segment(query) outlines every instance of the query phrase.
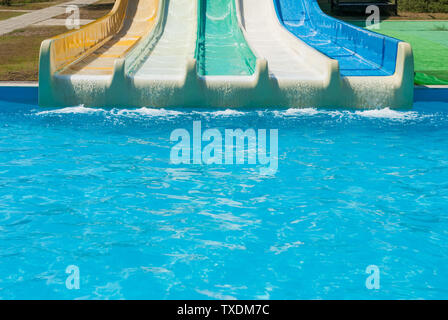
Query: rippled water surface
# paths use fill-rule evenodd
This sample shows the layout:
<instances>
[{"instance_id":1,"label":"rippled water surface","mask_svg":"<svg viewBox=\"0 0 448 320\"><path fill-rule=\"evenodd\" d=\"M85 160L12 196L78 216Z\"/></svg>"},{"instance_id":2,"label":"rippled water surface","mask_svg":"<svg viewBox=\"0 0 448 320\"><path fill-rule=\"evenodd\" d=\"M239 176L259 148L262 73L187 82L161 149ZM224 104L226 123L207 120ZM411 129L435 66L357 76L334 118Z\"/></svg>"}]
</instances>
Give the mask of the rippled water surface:
<instances>
[{"instance_id":1,"label":"rippled water surface","mask_svg":"<svg viewBox=\"0 0 448 320\"><path fill-rule=\"evenodd\" d=\"M87 109L81 106L48 111L34 105L0 102L0 298L85 298L89 299L124 298L189 299L216 298L235 299L396 298L448 298L448 103L419 103L410 111L375 110L371 111L303 110L195 111L186 109L158 110L147 108L128 110ZM192 130L193 120L201 120L203 128L279 129L279 168L275 176L260 176L259 165L175 165L170 163L170 133L177 128ZM367 265L377 265L382 273L380 290L368 290L365 285ZM67 265L80 266L81 289L66 290Z\"/></svg>"}]
</instances>

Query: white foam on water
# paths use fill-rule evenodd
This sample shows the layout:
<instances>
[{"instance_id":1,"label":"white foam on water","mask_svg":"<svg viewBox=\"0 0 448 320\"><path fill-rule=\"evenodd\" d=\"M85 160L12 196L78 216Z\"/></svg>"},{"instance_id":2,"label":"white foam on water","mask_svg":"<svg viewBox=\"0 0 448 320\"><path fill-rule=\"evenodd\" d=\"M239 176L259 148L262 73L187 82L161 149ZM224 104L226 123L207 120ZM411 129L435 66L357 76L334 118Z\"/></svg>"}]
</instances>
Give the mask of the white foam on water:
<instances>
[{"instance_id":1,"label":"white foam on water","mask_svg":"<svg viewBox=\"0 0 448 320\"><path fill-rule=\"evenodd\" d=\"M196 293L197 291L198 293L214 299L223 300L237 300L236 297L230 295L226 295L218 292L214 292L209 290L202 290L196 289Z\"/></svg>"},{"instance_id":2,"label":"white foam on water","mask_svg":"<svg viewBox=\"0 0 448 320\"><path fill-rule=\"evenodd\" d=\"M78 106L68 107L60 109L42 111L37 113L37 115L58 114L90 114L92 113L107 112L103 109L93 108L89 108L82 106L84 105L80 105Z\"/></svg>"}]
</instances>

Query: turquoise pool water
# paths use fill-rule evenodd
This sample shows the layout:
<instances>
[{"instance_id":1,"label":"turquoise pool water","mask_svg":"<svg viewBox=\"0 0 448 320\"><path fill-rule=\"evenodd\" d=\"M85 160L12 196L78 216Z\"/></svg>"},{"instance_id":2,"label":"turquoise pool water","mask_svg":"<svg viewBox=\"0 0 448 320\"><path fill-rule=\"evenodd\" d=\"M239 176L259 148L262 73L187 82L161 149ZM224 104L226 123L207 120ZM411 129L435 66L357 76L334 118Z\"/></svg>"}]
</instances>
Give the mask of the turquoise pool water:
<instances>
[{"instance_id":1,"label":"turquoise pool water","mask_svg":"<svg viewBox=\"0 0 448 320\"><path fill-rule=\"evenodd\" d=\"M448 298L448 103L432 101L436 95L428 93L409 111L376 110L368 111L294 109L231 111L176 109L97 110L78 107L44 111L36 106L33 97L23 100L27 94L0 90L4 100L20 98L23 102L0 101L0 299L50 298L57 299L153 298L158 299L309 299ZM258 165L175 165L170 163L170 133L177 128L191 129L194 120L201 121L203 128L235 128L278 129L278 172L273 176L259 176ZM67 265L77 265L80 270L80 290L68 290L65 286ZM381 286L379 290L368 290L365 285L368 265L379 266Z\"/></svg>"},{"instance_id":2,"label":"turquoise pool water","mask_svg":"<svg viewBox=\"0 0 448 320\"><path fill-rule=\"evenodd\" d=\"M198 36L199 40L196 55L198 62L198 73L203 76L210 75L234 75L247 76L254 73L256 58L248 46L237 23L235 4L233 0L201 0L199 3L199 11L200 27Z\"/></svg>"}]
</instances>

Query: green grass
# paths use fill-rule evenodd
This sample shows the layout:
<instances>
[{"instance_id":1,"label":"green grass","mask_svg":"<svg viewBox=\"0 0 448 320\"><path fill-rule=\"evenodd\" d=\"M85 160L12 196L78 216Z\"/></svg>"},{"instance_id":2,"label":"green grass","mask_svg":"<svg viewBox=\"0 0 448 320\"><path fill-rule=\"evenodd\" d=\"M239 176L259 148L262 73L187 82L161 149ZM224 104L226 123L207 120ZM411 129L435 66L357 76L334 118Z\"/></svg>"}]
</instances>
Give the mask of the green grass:
<instances>
[{"instance_id":1,"label":"green grass","mask_svg":"<svg viewBox=\"0 0 448 320\"><path fill-rule=\"evenodd\" d=\"M27 28L12 32L6 35L0 36L0 59L1 63L0 68L0 80L11 81L38 80L38 66L40 46L42 41L55 35L60 34L66 31L66 27L29 27Z\"/></svg>"}]
</instances>

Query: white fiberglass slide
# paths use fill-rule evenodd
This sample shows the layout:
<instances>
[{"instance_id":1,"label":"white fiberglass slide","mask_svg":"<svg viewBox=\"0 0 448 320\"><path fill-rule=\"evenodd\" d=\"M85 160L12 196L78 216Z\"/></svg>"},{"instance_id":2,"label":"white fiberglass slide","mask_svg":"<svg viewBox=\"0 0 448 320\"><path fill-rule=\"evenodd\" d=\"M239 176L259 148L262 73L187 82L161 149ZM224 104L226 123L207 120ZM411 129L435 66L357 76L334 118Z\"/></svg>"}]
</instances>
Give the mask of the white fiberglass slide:
<instances>
[{"instance_id":1,"label":"white fiberglass slide","mask_svg":"<svg viewBox=\"0 0 448 320\"><path fill-rule=\"evenodd\" d=\"M197 8L196 1L188 0L167 0L168 6L166 13L165 24L163 32L155 47L138 67L135 72L130 72L135 81L149 79L181 81L185 78L187 70L188 61L194 57L194 52L196 47L197 19Z\"/></svg>"},{"instance_id":2,"label":"white fiberglass slide","mask_svg":"<svg viewBox=\"0 0 448 320\"><path fill-rule=\"evenodd\" d=\"M289 35L285 34L285 31L279 23L274 9L272 0L236 0L239 7L239 17L246 34L246 39L253 48L263 57L267 60L270 77L275 79L280 82L294 80L299 81L320 80L325 77L325 72L310 61L309 55L314 54L313 50L301 50L296 41L289 39ZM315 55L320 55L316 51Z\"/></svg>"}]
</instances>

